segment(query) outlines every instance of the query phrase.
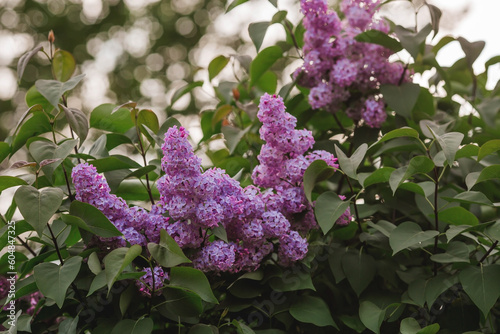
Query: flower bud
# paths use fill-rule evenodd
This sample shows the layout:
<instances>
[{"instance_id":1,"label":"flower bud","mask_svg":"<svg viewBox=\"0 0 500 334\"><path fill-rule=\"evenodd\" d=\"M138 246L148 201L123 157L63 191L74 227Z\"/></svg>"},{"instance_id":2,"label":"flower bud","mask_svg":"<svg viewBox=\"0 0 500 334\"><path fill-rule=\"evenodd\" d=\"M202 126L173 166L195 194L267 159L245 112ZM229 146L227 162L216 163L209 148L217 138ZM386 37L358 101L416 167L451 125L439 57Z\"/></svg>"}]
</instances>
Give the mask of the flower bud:
<instances>
[{"instance_id":1,"label":"flower bud","mask_svg":"<svg viewBox=\"0 0 500 334\"><path fill-rule=\"evenodd\" d=\"M48 40L50 43L54 43L55 39L55 36L53 30L50 30L49 34L48 35Z\"/></svg>"},{"instance_id":2,"label":"flower bud","mask_svg":"<svg viewBox=\"0 0 500 334\"><path fill-rule=\"evenodd\" d=\"M240 96L240 93L238 89L237 88L233 88L232 90L233 96L236 101L239 100Z\"/></svg>"}]
</instances>

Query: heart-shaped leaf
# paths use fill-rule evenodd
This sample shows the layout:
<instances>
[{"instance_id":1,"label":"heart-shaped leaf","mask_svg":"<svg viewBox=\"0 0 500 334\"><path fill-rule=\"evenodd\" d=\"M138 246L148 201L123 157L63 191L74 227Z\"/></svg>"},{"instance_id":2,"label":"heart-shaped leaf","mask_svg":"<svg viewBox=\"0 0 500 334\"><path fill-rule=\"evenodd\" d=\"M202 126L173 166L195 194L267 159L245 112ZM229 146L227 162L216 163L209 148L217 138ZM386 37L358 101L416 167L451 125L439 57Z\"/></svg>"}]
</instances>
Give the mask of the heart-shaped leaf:
<instances>
[{"instance_id":1,"label":"heart-shaped leaf","mask_svg":"<svg viewBox=\"0 0 500 334\"><path fill-rule=\"evenodd\" d=\"M63 306L67 290L70 285L77 276L81 266L82 258L79 256L75 256L65 261L63 266L52 263L47 263L49 262L39 264L34 267L34 276L37 285L43 295L52 299L55 301L59 308Z\"/></svg>"},{"instance_id":2,"label":"heart-shaped leaf","mask_svg":"<svg viewBox=\"0 0 500 334\"><path fill-rule=\"evenodd\" d=\"M22 215L25 219L37 232L40 238L49 220L52 216L59 208L63 199L63 191L58 188L50 188L50 187L39 189L27 185L23 185L15 193L14 198Z\"/></svg>"},{"instance_id":3,"label":"heart-shaped leaf","mask_svg":"<svg viewBox=\"0 0 500 334\"><path fill-rule=\"evenodd\" d=\"M58 108L59 101L64 93L75 88L78 83L82 80L85 74L81 74L72 78L65 82L61 82L56 80L37 80L35 84L38 91L56 108Z\"/></svg>"}]
</instances>

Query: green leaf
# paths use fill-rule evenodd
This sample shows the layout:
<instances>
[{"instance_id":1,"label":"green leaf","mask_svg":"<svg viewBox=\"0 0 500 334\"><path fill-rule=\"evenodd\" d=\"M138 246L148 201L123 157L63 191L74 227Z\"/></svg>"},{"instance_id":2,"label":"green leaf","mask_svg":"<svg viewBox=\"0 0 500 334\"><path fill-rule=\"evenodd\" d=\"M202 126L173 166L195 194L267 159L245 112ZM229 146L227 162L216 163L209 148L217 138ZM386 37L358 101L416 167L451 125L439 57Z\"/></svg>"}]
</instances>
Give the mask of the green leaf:
<instances>
[{"instance_id":1,"label":"green leaf","mask_svg":"<svg viewBox=\"0 0 500 334\"><path fill-rule=\"evenodd\" d=\"M225 141L231 155L232 154L233 154L237 146L240 141L251 128L252 127L251 125L246 128L242 130L238 128L231 126L223 126L222 128L222 132L224 136Z\"/></svg>"},{"instance_id":2,"label":"green leaf","mask_svg":"<svg viewBox=\"0 0 500 334\"><path fill-rule=\"evenodd\" d=\"M421 227L417 224L412 222L405 222L397 226L392 232L389 238L390 245L393 250L393 255L404 249L414 246L417 246L423 242L433 238L440 232L431 230L426 231L422 231Z\"/></svg>"},{"instance_id":3,"label":"green leaf","mask_svg":"<svg viewBox=\"0 0 500 334\"><path fill-rule=\"evenodd\" d=\"M14 198L22 215L25 219L37 232L40 238L49 220L52 216L59 208L63 199L63 191L58 188L48 188L37 189L31 186L23 185L15 193Z\"/></svg>"},{"instance_id":4,"label":"green leaf","mask_svg":"<svg viewBox=\"0 0 500 334\"><path fill-rule=\"evenodd\" d=\"M147 247L149 251L155 260L164 267L171 268L183 263L192 263L184 254L181 249L172 237L163 229L160 232L160 244L148 243Z\"/></svg>"},{"instance_id":5,"label":"green leaf","mask_svg":"<svg viewBox=\"0 0 500 334\"><path fill-rule=\"evenodd\" d=\"M458 37L457 40L460 44L466 56L466 59L469 66L471 69L473 64L479 56L485 46L485 42L483 41L470 42L464 38L462 37Z\"/></svg>"},{"instance_id":6,"label":"green leaf","mask_svg":"<svg viewBox=\"0 0 500 334\"><path fill-rule=\"evenodd\" d=\"M489 226L485 229L485 233L489 236L496 240L499 240L500 242L500 220L498 220ZM483 225L485 224L480 224Z\"/></svg>"},{"instance_id":7,"label":"green leaf","mask_svg":"<svg viewBox=\"0 0 500 334\"><path fill-rule=\"evenodd\" d=\"M208 66L209 80L212 81L225 67L229 62L229 58L222 55L218 56L212 60Z\"/></svg>"},{"instance_id":8,"label":"green leaf","mask_svg":"<svg viewBox=\"0 0 500 334\"><path fill-rule=\"evenodd\" d=\"M134 124L130 116L130 111L125 108L121 108L113 112L116 106L112 104L102 104L97 107L91 112L90 119L90 127L111 132L124 133L130 129L134 126Z\"/></svg>"},{"instance_id":9,"label":"green leaf","mask_svg":"<svg viewBox=\"0 0 500 334\"><path fill-rule=\"evenodd\" d=\"M385 236L389 238L389 237L391 233L396 227L394 224L384 220L379 220L376 225L372 222L368 222L368 224L371 228L372 227L380 232Z\"/></svg>"},{"instance_id":10,"label":"green leaf","mask_svg":"<svg viewBox=\"0 0 500 334\"><path fill-rule=\"evenodd\" d=\"M33 104L35 105L31 105L22 115L19 119L16 125L14 132L13 137L15 137L19 128L23 122L30 113L34 113L36 111L43 111L44 109L42 105L40 104Z\"/></svg>"},{"instance_id":11,"label":"green leaf","mask_svg":"<svg viewBox=\"0 0 500 334\"><path fill-rule=\"evenodd\" d=\"M208 280L204 273L199 270L193 268L185 267L172 267L170 273L170 285L180 287L191 291L196 293L204 300L210 303L218 304L218 299L214 296Z\"/></svg>"},{"instance_id":12,"label":"green leaf","mask_svg":"<svg viewBox=\"0 0 500 334\"><path fill-rule=\"evenodd\" d=\"M24 123L20 128L12 143L11 156L26 144L27 140L31 138L47 132L50 132L52 129L47 116L41 111L36 111L38 112L33 112L33 116Z\"/></svg>"},{"instance_id":13,"label":"green leaf","mask_svg":"<svg viewBox=\"0 0 500 334\"><path fill-rule=\"evenodd\" d=\"M274 94L276 92L277 84L277 76L274 72L270 71L266 71L259 79L255 84L255 86L259 88L261 91L266 92L270 94Z\"/></svg>"},{"instance_id":14,"label":"green leaf","mask_svg":"<svg viewBox=\"0 0 500 334\"><path fill-rule=\"evenodd\" d=\"M24 54L19 58L17 68L17 76L19 83L21 80L24 72L27 65L32 57L36 55L39 51L43 50L43 46L39 45L32 50Z\"/></svg>"},{"instance_id":15,"label":"green leaf","mask_svg":"<svg viewBox=\"0 0 500 334\"><path fill-rule=\"evenodd\" d=\"M250 85L252 88L260 78L276 61L282 57L282 51L280 47L276 46L271 46L260 51L252 62L250 66Z\"/></svg>"},{"instance_id":16,"label":"green leaf","mask_svg":"<svg viewBox=\"0 0 500 334\"><path fill-rule=\"evenodd\" d=\"M8 143L4 142L0 142L0 162L1 164L6 157L10 154L11 150L10 146Z\"/></svg>"},{"instance_id":17,"label":"green leaf","mask_svg":"<svg viewBox=\"0 0 500 334\"><path fill-rule=\"evenodd\" d=\"M464 263L462 262L468 263L470 262L469 257L469 250L466 244L462 242L457 241L453 241L449 243L445 253L435 254L430 257L432 261L440 263Z\"/></svg>"},{"instance_id":18,"label":"green leaf","mask_svg":"<svg viewBox=\"0 0 500 334\"><path fill-rule=\"evenodd\" d=\"M484 98L480 104L476 108L480 114L482 119L487 127L494 127L496 117L500 108L500 97L496 96L492 98Z\"/></svg>"},{"instance_id":19,"label":"green leaf","mask_svg":"<svg viewBox=\"0 0 500 334\"><path fill-rule=\"evenodd\" d=\"M135 177L140 178L145 175L155 170L156 168L157 167L153 165L150 165L146 166L139 168L133 172L127 175L125 178L131 178Z\"/></svg>"},{"instance_id":20,"label":"green leaf","mask_svg":"<svg viewBox=\"0 0 500 334\"><path fill-rule=\"evenodd\" d=\"M306 295L307 296L302 296L291 305L289 311L292 316L297 320L304 323L311 323L319 327L332 326L338 329L332 317L328 306L324 300L320 298Z\"/></svg>"},{"instance_id":21,"label":"green leaf","mask_svg":"<svg viewBox=\"0 0 500 334\"><path fill-rule=\"evenodd\" d=\"M410 54L416 61L420 52L421 48L424 43L426 38L432 30L432 26L433 25L429 24L422 28L419 32L415 33L399 25L394 28L394 30L401 44Z\"/></svg>"},{"instance_id":22,"label":"green leaf","mask_svg":"<svg viewBox=\"0 0 500 334\"><path fill-rule=\"evenodd\" d=\"M368 30L361 33L357 35L354 39L359 42L365 42L380 45L385 47L389 49L394 52L400 52L403 48L400 42L379 30L371 29L373 30Z\"/></svg>"},{"instance_id":23,"label":"green leaf","mask_svg":"<svg viewBox=\"0 0 500 334\"><path fill-rule=\"evenodd\" d=\"M171 99L171 108L175 103L175 102L179 100L181 97L190 92L195 88L197 87L201 87L203 85L203 81L196 81L188 84L182 87L176 91L173 95Z\"/></svg>"},{"instance_id":24,"label":"green leaf","mask_svg":"<svg viewBox=\"0 0 500 334\"><path fill-rule=\"evenodd\" d=\"M376 143L371 146L372 147L376 145L377 144L396 138L403 137L407 137L418 138L419 136L418 132L414 129L407 127L401 127L403 128L396 129L391 131L387 133Z\"/></svg>"},{"instance_id":25,"label":"green leaf","mask_svg":"<svg viewBox=\"0 0 500 334\"><path fill-rule=\"evenodd\" d=\"M418 118L432 116L435 114L435 100L433 96L426 87L420 87L420 93L413 109L412 112L413 115Z\"/></svg>"},{"instance_id":26,"label":"green leaf","mask_svg":"<svg viewBox=\"0 0 500 334\"><path fill-rule=\"evenodd\" d=\"M17 177L9 176L0 176L0 195L3 190L16 186L22 185L26 185L27 184L26 181L23 180Z\"/></svg>"},{"instance_id":27,"label":"green leaf","mask_svg":"<svg viewBox=\"0 0 500 334\"><path fill-rule=\"evenodd\" d=\"M250 23L248 29L249 34L251 39L256 47L256 50L258 53L268 28L271 24L272 23L268 21L264 21L262 22L258 22Z\"/></svg>"},{"instance_id":28,"label":"green leaf","mask_svg":"<svg viewBox=\"0 0 500 334\"><path fill-rule=\"evenodd\" d=\"M491 140L483 144L479 150L477 158L478 163L481 160L485 157L499 150L500 150L500 139L495 139L497 140Z\"/></svg>"},{"instance_id":29,"label":"green leaf","mask_svg":"<svg viewBox=\"0 0 500 334\"><path fill-rule=\"evenodd\" d=\"M395 169L391 167L383 167L376 170L363 180L363 187L366 188L369 186L374 184L388 182L392 173ZM358 177L360 176L359 174Z\"/></svg>"},{"instance_id":30,"label":"green leaf","mask_svg":"<svg viewBox=\"0 0 500 334\"><path fill-rule=\"evenodd\" d=\"M89 128L89 123L85 114L81 110L74 108L68 108L62 105L60 105L63 109L65 113L68 122L72 130L76 133L80 140L80 147L85 140L88 134Z\"/></svg>"},{"instance_id":31,"label":"green leaf","mask_svg":"<svg viewBox=\"0 0 500 334\"><path fill-rule=\"evenodd\" d=\"M434 324L424 327L424 328L416 333L417 334L434 334L438 333L440 329L440 325L438 323L434 323ZM465 334L467 333L462 333Z\"/></svg>"},{"instance_id":32,"label":"green leaf","mask_svg":"<svg viewBox=\"0 0 500 334\"><path fill-rule=\"evenodd\" d=\"M438 216L440 220L449 224L454 225L465 225L474 226L479 224L479 221L475 215L468 210L462 207L459 206L455 207L451 207L439 212Z\"/></svg>"},{"instance_id":33,"label":"green leaf","mask_svg":"<svg viewBox=\"0 0 500 334\"><path fill-rule=\"evenodd\" d=\"M155 144L155 138L151 135L147 129L151 130L154 134L158 133L159 129L159 123L158 119L156 115L152 110L145 109L140 111L137 115L137 125L139 128L140 132L144 134L148 139L152 146Z\"/></svg>"},{"instance_id":34,"label":"green leaf","mask_svg":"<svg viewBox=\"0 0 500 334\"><path fill-rule=\"evenodd\" d=\"M223 226L221 225L223 224L219 224L219 225L213 228L212 229L213 234L219 239L224 241L227 243L229 242L227 236L227 232Z\"/></svg>"},{"instance_id":35,"label":"green leaf","mask_svg":"<svg viewBox=\"0 0 500 334\"><path fill-rule=\"evenodd\" d=\"M329 191L320 195L316 201L316 204L314 210L317 220L324 234L327 234L331 229L339 217L349 208L350 202L348 201L345 202L341 200L337 194L331 191Z\"/></svg>"},{"instance_id":36,"label":"green leaf","mask_svg":"<svg viewBox=\"0 0 500 334\"><path fill-rule=\"evenodd\" d=\"M469 191L475 184L486 181L494 179L500 179L500 165L494 165L486 167L480 172L469 173L466 178L466 183L468 187Z\"/></svg>"},{"instance_id":37,"label":"green leaf","mask_svg":"<svg viewBox=\"0 0 500 334\"><path fill-rule=\"evenodd\" d=\"M169 286L165 287L164 293L165 299L164 310L167 310L168 312L176 317L180 316L183 317L198 317L203 311L203 304L202 300L199 295L191 291L176 287Z\"/></svg>"},{"instance_id":38,"label":"green leaf","mask_svg":"<svg viewBox=\"0 0 500 334\"><path fill-rule=\"evenodd\" d=\"M316 291L310 273L306 273L300 272L294 273L290 271L285 271L282 275L275 277L271 278L269 282L269 286L276 291L283 292L303 290L311 290Z\"/></svg>"},{"instance_id":39,"label":"green leaf","mask_svg":"<svg viewBox=\"0 0 500 334\"><path fill-rule=\"evenodd\" d=\"M47 112L51 112L54 108L48 100L40 94L34 85L26 92L25 101L29 108L39 105L38 110L43 110ZM23 119L27 114L20 118L18 125L22 122Z\"/></svg>"},{"instance_id":40,"label":"green leaf","mask_svg":"<svg viewBox=\"0 0 500 334\"><path fill-rule=\"evenodd\" d=\"M143 167L133 160L127 157L119 155L115 155L113 156L107 157L90 161L91 164L96 168L99 173L107 172L122 169L135 168L139 168Z\"/></svg>"},{"instance_id":41,"label":"green leaf","mask_svg":"<svg viewBox=\"0 0 500 334\"><path fill-rule=\"evenodd\" d=\"M233 110L232 106L228 104L226 104L217 108L214 115L212 119L212 128L214 128L216 124L226 118Z\"/></svg>"},{"instance_id":42,"label":"green leaf","mask_svg":"<svg viewBox=\"0 0 500 334\"><path fill-rule=\"evenodd\" d=\"M106 286L106 274L104 271L100 271L93 279L88 292L87 297L90 296L96 291Z\"/></svg>"},{"instance_id":43,"label":"green leaf","mask_svg":"<svg viewBox=\"0 0 500 334\"><path fill-rule=\"evenodd\" d=\"M66 157L72 152L78 141L73 139L74 140L67 140L62 143L58 145L46 140L39 140L32 142L29 146L29 151L42 168L43 171L49 180L52 180L52 176L57 167L61 164ZM45 160L56 160L45 166L43 166L42 162Z\"/></svg>"},{"instance_id":44,"label":"green leaf","mask_svg":"<svg viewBox=\"0 0 500 334\"><path fill-rule=\"evenodd\" d=\"M500 281L500 265L490 265L486 266L480 263L478 267L474 266L470 266L460 272L459 278L465 291L474 303L481 311L486 319L489 312L500 296L500 284L497 283Z\"/></svg>"},{"instance_id":45,"label":"green leaf","mask_svg":"<svg viewBox=\"0 0 500 334\"><path fill-rule=\"evenodd\" d=\"M473 144L467 144L458 150L455 156L455 159L459 160L458 159L466 157L471 158L469 157L477 156L479 152L479 147Z\"/></svg>"},{"instance_id":46,"label":"green leaf","mask_svg":"<svg viewBox=\"0 0 500 334\"><path fill-rule=\"evenodd\" d=\"M400 330L401 334L416 334L419 330L420 332L421 328L417 321L413 318L406 318L401 321L400 328Z\"/></svg>"},{"instance_id":47,"label":"green leaf","mask_svg":"<svg viewBox=\"0 0 500 334\"><path fill-rule=\"evenodd\" d=\"M94 275L98 275L102 270L100 261L96 252L94 252L89 255L87 263L89 268Z\"/></svg>"},{"instance_id":48,"label":"green leaf","mask_svg":"<svg viewBox=\"0 0 500 334\"><path fill-rule=\"evenodd\" d=\"M197 324L190 328L188 334L218 334L219 332L216 326L201 324Z\"/></svg>"},{"instance_id":49,"label":"green leaf","mask_svg":"<svg viewBox=\"0 0 500 334\"><path fill-rule=\"evenodd\" d=\"M75 318L69 317L67 317L59 324L58 333L63 334L76 334L77 327L79 319L79 318L78 314Z\"/></svg>"},{"instance_id":50,"label":"green leaf","mask_svg":"<svg viewBox=\"0 0 500 334\"><path fill-rule=\"evenodd\" d=\"M438 323L427 326L426 327L422 329L418 323L414 318L406 318L401 321L400 330L401 334L437 334L440 329L440 327Z\"/></svg>"},{"instance_id":51,"label":"green leaf","mask_svg":"<svg viewBox=\"0 0 500 334\"><path fill-rule=\"evenodd\" d=\"M312 197L312 191L316 183L326 180L331 177L335 173L335 169L327 164L324 160L314 160L309 166L304 173L303 178L303 183L304 191L305 195L309 202L312 202L311 195Z\"/></svg>"},{"instance_id":52,"label":"green leaf","mask_svg":"<svg viewBox=\"0 0 500 334\"><path fill-rule=\"evenodd\" d=\"M384 319L385 314L385 310L380 309L378 306L369 301L361 301L359 309L359 316L361 321L367 328L371 330L377 334L380 334L380 327Z\"/></svg>"},{"instance_id":53,"label":"green leaf","mask_svg":"<svg viewBox=\"0 0 500 334\"><path fill-rule=\"evenodd\" d=\"M55 301L59 308L62 308L66 295L67 289L77 276L81 266L82 258L78 256L65 260L64 265L57 265L53 263L40 263L34 267L34 276L37 285L43 295L52 299Z\"/></svg>"},{"instance_id":54,"label":"green leaf","mask_svg":"<svg viewBox=\"0 0 500 334\"><path fill-rule=\"evenodd\" d=\"M118 133L109 133L107 134L106 135L106 142L105 147L106 145L106 150L110 151L116 147L121 145L124 144L132 144L132 142L129 137L126 136Z\"/></svg>"},{"instance_id":55,"label":"green leaf","mask_svg":"<svg viewBox=\"0 0 500 334\"><path fill-rule=\"evenodd\" d=\"M351 286L356 293L358 297L368 286L371 282L375 276L376 271L376 267L374 258L370 255L359 252L349 252L344 254L341 261L343 270Z\"/></svg>"},{"instance_id":56,"label":"green leaf","mask_svg":"<svg viewBox=\"0 0 500 334\"><path fill-rule=\"evenodd\" d=\"M65 82L62 82L54 80L42 80L40 79L35 82L35 86L40 93L42 95L57 109L60 100L64 93L75 88L78 83L82 80L85 74L81 74L72 78Z\"/></svg>"},{"instance_id":57,"label":"green leaf","mask_svg":"<svg viewBox=\"0 0 500 334\"><path fill-rule=\"evenodd\" d=\"M239 321L235 319L230 323L236 327L237 331L238 334L255 334L255 332L249 327L240 320L241 321Z\"/></svg>"},{"instance_id":58,"label":"green leaf","mask_svg":"<svg viewBox=\"0 0 500 334\"><path fill-rule=\"evenodd\" d=\"M466 191L456 195L456 196L452 198L448 197L441 197L444 199L450 202L457 202L467 204L475 204L491 206L494 204L483 194L485 193L474 191Z\"/></svg>"},{"instance_id":59,"label":"green leaf","mask_svg":"<svg viewBox=\"0 0 500 334\"><path fill-rule=\"evenodd\" d=\"M136 321L135 320L127 319L122 320L116 324L110 334L149 334L153 331L154 325L154 321L150 318L143 318Z\"/></svg>"},{"instance_id":60,"label":"green leaf","mask_svg":"<svg viewBox=\"0 0 500 334\"><path fill-rule=\"evenodd\" d=\"M427 6L429 10L431 18L431 22L432 28L434 32L434 36L432 37L435 37L439 31L439 27L440 21L442 14L441 10L437 7L433 5L426 3Z\"/></svg>"},{"instance_id":61,"label":"green leaf","mask_svg":"<svg viewBox=\"0 0 500 334\"><path fill-rule=\"evenodd\" d=\"M287 11L285 10L280 10L274 14L272 18L271 23L280 23L285 20L287 15Z\"/></svg>"},{"instance_id":62,"label":"green leaf","mask_svg":"<svg viewBox=\"0 0 500 334\"><path fill-rule=\"evenodd\" d=\"M415 105L420 94L420 87L418 84L410 83L408 82L398 86L396 85L381 85L380 90L385 100L391 109L392 109L398 114L406 118L411 118L411 112Z\"/></svg>"},{"instance_id":63,"label":"green leaf","mask_svg":"<svg viewBox=\"0 0 500 334\"><path fill-rule=\"evenodd\" d=\"M125 247L115 249L108 254L104 259L106 281L109 289L110 291L112 286L118 277L123 271L136 257L140 255L142 251L142 247L136 244L130 247L131 248Z\"/></svg>"},{"instance_id":64,"label":"green leaf","mask_svg":"<svg viewBox=\"0 0 500 334\"><path fill-rule=\"evenodd\" d=\"M335 149L337 157L341 170L348 176L353 179L357 179L356 171L366 154L368 147L366 143L361 144L356 150L351 156L352 157L347 157L344 153L339 147L335 145Z\"/></svg>"},{"instance_id":65,"label":"green leaf","mask_svg":"<svg viewBox=\"0 0 500 334\"><path fill-rule=\"evenodd\" d=\"M432 51L436 56L440 50L445 46L450 43L456 40L453 36L445 36L434 46L433 46Z\"/></svg>"},{"instance_id":66,"label":"green leaf","mask_svg":"<svg viewBox=\"0 0 500 334\"><path fill-rule=\"evenodd\" d=\"M101 237L108 238L108 237L121 236L122 234L108 219L100 210L90 204L74 200L70 206L69 215L62 215L61 218L65 223L78 226L83 229L91 232Z\"/></svg>"},{"instance_id":67,"label":"green leaf","mask_svg":"<svg viewBox=\"0 0 500 334\"><path fill-rule=\"evenodd\" d=\"M135 286L131 284L127 287L125 291L121 293L119 303L120 312L122 316L124 316L127 310L132 303L132 302L137 296L137 290Z\"/></svg>"},{"instance_id":68,"label":"green leaf","mask_svg":"<svg viewBox=\"0 0 500 334\"><path fill-rule=\"evenodd\" d=\"M464 134L457 132L449 132L451 133L446 133L440 136L436 136L436 138L444 152L449 166L453 166L453 162L455 161L455 156L457 152L464 137Z\"/></svg>"},{"instance_id":69,"label":"green leaf","mask_svg":"<svg viewBox=\"0 0 500 334\"><path fill-rule=\"evenodd\" d=\"M76 68L76 63L74 58L71 53L63 50L58 50L53 54L52 65L52 72L56 80L64 82L71 78Z\"/></svg>"},{"instance_id":70,"label":"green leaf","mask_svg":"<svg viewBox=\"0 0 500 334\"><path fill-rule=\"evenodd\" d=\"M248 1L249 0L234 0L228 7L226 10L226 13L230 11L236 7Z\"/></svg>"},{"instance_id":71,"label":"green leaf","mask_svg":"<svg viewBox=\"0 0 500 334\"><path fill-rule=\"evenodd\" d=\"M434 163L428 158L424 156L417 156L411 159L408 166L401 167L392 172L389 182L393 195L402 183L413 175L422 173L424 174L430 171L434 168Z\"/></svg>"}]
</instances>

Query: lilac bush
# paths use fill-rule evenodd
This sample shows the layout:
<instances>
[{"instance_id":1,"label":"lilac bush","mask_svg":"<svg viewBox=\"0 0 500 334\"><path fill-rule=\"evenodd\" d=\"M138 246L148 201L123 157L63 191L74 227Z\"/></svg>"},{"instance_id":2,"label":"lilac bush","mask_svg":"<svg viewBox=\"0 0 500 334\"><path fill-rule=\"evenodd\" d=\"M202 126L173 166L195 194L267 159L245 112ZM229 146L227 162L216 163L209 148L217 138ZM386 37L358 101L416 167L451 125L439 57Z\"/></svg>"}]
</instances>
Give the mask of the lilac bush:
<instances>
[{"instance_id":1,"label":"lilac bush","mask_svg":"<svg viewBox=\"0 0 500 334\"><path fill-rule=\"evenodd\" d=\"M265 142L258 158L261 164L256 167L252 176L255 184L242 188L239 183L219 168L211 168L203 171L200 158L195 155L188 139L188 131L182 127L173 126L166 132L162 150L164 155L160 165L165 173L157 182L160 199L149 212L139 207L129 207L124 200L110 193L110 189L104 178L89 163L82 163L73 168L72 176L76 192L76 199L93 205L103 212L124 237L104 238L94 238L111 248L137 244L144 246L149 242L158 242L160 229L165 229L182 249L193 249L192 259L194 267L207 272L235 272L256 270L265 258L277 249L279 263L286 267L304 258L308 250L307 235L309 230L317 228L312 205L305 197L302 181L305 170L313 161L321 159L334 168L339 168L336 159L331 153L319 150L306 153L315 144L310 130L296 130L296 118L286 112L281 96L264 94L259 105L258 118L263 124L259 133ZM223 227L227 234L227 241L210 238L216 227ZM147 293L147 285L151 277L151 270L146 269L146 274L140 284L142 292ZM339 218L339 225L350 221L350 214L347 210L343 217Z\"/></svg>"}]
</instances>

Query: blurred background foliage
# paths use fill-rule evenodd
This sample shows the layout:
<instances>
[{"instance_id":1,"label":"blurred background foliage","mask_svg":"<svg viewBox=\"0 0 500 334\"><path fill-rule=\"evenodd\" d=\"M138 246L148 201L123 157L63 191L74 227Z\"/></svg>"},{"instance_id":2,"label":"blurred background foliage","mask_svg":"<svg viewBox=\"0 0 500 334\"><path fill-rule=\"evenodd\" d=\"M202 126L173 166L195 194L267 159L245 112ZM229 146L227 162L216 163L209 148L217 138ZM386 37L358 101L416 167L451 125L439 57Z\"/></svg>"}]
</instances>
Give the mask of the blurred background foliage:
<instances>
[{"instance_id":1,"label":"blurred background foliage","mask_svg":"<svg viewBox=\"0 0 500 334\"><path fill-rule=\"evenodd\" d=\"M160 114L169 107L171 95L176 89L195 80L204 80L198 72L202 65L206 66L213 57L208 49L217 51L238 52L242 42L238 31L234 31L234 35L218 38L213 23L225 10L225 0L173 0L165 1L143 0L70 0L0 0L0 74L3 78L0 82L0 139L5 139L18 118L26 109L24 99L27 91L34 83L37 78L51 78L50 66L39 66L48 63L40 52L28 66L17 88L16 68L18 57L41 43L48 50L47 35L50 30L54 31L56 38L55 45L72 53L80 67L76 70L86 74L83 84L78 87L69 103L73 107L80 108L87 113L99 104L107 102L122 103L132 100L145 107L152 108ZM175 104L175 112L190 114L198 113L200 109L211 97L201 92L194 100L188 96Z\"/></svg>"},{"instance_id":2,"label":"blurred background foliage","mask_svg":"<svg viewBox=\"0 0 500 334\"><path fill-rule=\"evenodd\" d=\"M247 31L249 22L269 20L281 9L289 10L286 17L295 27L301 19L297 0L268 1L264 0L253 0L251 6L241 6L227 14L223 15L233 1L217 0L0 0L0 140L4 140L27 108L25 101L26 92L38 78L51 78L49 63L40 52L28 65L21 81L17 82L16 68L19 56L41 44L48 50L47 33L53 29L56 38L55 45L73 54L78 65L76 74L86 73L85 79L72 93L68 104L89 114L92 109L103 103L121 104L130 101L136 101L141 108L151 108L157 113L161 121L176 113L183 124L190 127L199 127L198 112L209 109L214 109L222 96L231 94L231 90L246 76L245 67L257 53ZM289 42L278 44L284 51L288 50L288 56L280 60L277 93L283 85L291 82L290 74L301 62L290 41L290 36L282 25L275 25L269 27L261 49L280 40ZM217 55L231 56L230 65L214 80L209 80L207 66ZM396 2L382 15L401 20L410 14L404 3ZM196 81L204 81L203 86L195 89L170 106L172 96L179 88ZM458 6L463 10L444 17L462 17L468 10ZM201 131L192 131L192 135L200 134L196 140L201 139ZM329 1L333 5L338 1ZM454 25L448 22L448 28Z\"/></svg>"}]
</instances>

